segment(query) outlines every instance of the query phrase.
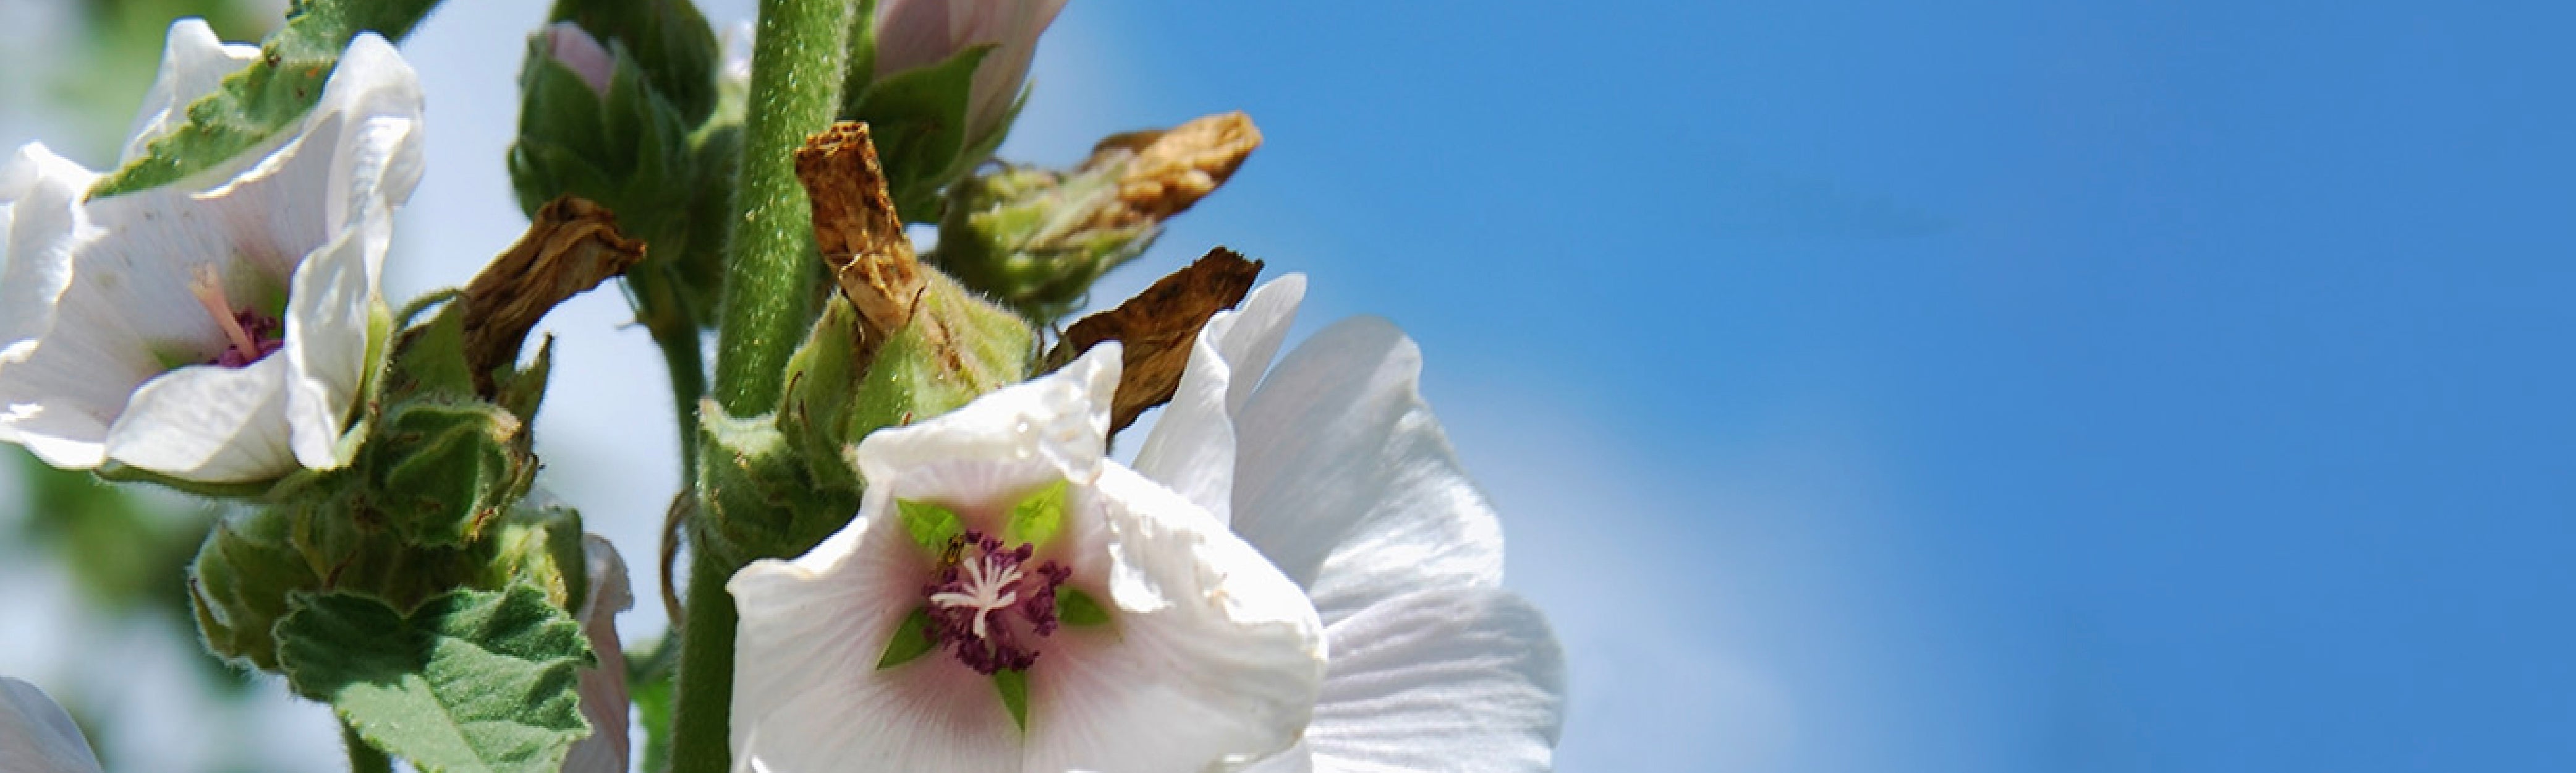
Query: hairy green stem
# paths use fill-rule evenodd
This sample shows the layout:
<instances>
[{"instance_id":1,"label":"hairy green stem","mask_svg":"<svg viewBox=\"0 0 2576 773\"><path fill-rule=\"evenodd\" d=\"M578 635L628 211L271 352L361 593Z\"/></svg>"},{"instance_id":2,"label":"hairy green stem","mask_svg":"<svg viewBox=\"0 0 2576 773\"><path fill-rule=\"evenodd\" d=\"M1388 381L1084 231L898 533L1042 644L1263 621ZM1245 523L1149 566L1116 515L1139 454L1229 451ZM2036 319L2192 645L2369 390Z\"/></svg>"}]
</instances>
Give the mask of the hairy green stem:
<instances>
[{"instance_id":1,"label":"hairy green stem","mask_svg":"<svg viewBox=\"0 0 2576 773\"><path fill-rule=\"evenodd\" d=\"M724 584L738 567L708 551L696 551L689 575L686 602L687 619L680 644L679 683L674 710L671 773L724 773L731 765L727 719L732 695L732 670L737 611Z\"/></svg>"},{"instance_id":2,"label":"hairy green stem","mask_svg":"<svg viewBox=\"0 0 2576 773\"><path fill-rule=\"evenodd\" d=\"M837 111L843 81L846 38L854 6L845 0L761 0L735 202L738 215L729 247L713 396L730 416L753 416L775 410L789 357L811 326L824 267L813 251L810 206L794 171L793 154L809 134L827 127ZM745 558L701 546L693 551L674 716L672 773L723 773L730 767L729 726L736 611L723 585Z\"/></svg>"},{"instance_id":3,"label":"hairy green stem","mask_svg":"<svg viewBox=\"0 0 2576 773\"><path fill-rule=\"evenodd\" d=\"M762 0L735 204L740 213L731 242L716 371L715 398L733 416L753 416L775 408L787 359L810 327L824 267L814 252L809 202L793 168L793 154L807 136L828 126L837 111L850 4L833 0Z\"/></svg>"},{"instance_id":4,"label":"hairy green stem","mask_svg":"<svg viewBox=\"0 0 2576 773\"><path fill-rule=\"evenodd\" d=\"M346 747L352 773L390 773L392 769L390 758L362 739L353 728L344 723L341 727L341 735Z\"/></svg>"}]
</instances>

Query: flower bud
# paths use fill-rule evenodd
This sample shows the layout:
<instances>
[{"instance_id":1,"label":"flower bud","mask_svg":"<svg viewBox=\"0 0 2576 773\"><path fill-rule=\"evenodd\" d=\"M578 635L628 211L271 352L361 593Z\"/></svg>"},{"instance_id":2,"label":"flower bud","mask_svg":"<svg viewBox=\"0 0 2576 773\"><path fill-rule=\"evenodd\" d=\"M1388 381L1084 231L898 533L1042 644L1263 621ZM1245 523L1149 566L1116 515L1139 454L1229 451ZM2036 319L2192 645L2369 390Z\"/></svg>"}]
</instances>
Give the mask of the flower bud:
<instances>
[{"instance_id":1,"label":"flower bud","mask_svg":"<svg viewBox=\"0 0 2576 773\"><path fill-rule=\"evenodd\" d=\"M1202 117L1168 130L1134 132L1105 138L1081 166L1067 173L1013 165L962 182L951 191L937 250L926 258L967 286L992 297L1036 321L1049 323L1084 305L1090 285L1108 271L1140 255L1161 232L1160 223L1183 212L1224 183L1262 140L1258 130L1246 115L1236 112Z\"/></svg>"},{"instance_id":2,"label":"flower bud","mask_svg":"<svg viewBox=\"0 0 2576 773\"><path fill-rule=\"evenodd\" d=\"M874 73L879 78L940 63L975 45L995 46L974 71L969 101L969 136L981 137L998 128L1013 111L1041 35L1064 6L1066 0L881 0L876 9Z\"/></svg>"},{"instance_id":3,"label":"flower bud","mask_svg":"<svg viewBox=\"0 0 2576 773\"><path fill-rule=\"evenodd\" d=\"M548 25L542 32L553 61L571 70L601 98L606 98L615 69L615 60L607 48L573 22L559 21Z\"/></svg>"}]
</instances>

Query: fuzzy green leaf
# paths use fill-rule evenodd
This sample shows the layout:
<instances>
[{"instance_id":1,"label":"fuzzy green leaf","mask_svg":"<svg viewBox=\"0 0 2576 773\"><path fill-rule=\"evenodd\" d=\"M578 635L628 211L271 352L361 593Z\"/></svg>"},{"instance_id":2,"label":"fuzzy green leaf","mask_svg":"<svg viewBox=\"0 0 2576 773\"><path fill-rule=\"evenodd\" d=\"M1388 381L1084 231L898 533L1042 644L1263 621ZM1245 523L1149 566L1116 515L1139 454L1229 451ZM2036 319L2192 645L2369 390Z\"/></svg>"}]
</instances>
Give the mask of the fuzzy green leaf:
<instances>
[{"instance_id":1,"label":"fuzzy green leaf","mask_svg":"<svg viewBox=\"0 0 2576 773\"><path fill-rule=\"evenodd\" d=\"M578 623L531 585L514 585L502 592L458 590L433 598L406 615L369 596L340 592L302 597L300 608L279 622L280 656L291 687L300 695L332 703L337 714L370 743L430 773L550 772L559 767L571 744L591 732L578 707L576 668L596 665Z\"/></svg>"},{"instance_id":2,"label":"fuzzy green leaf","mask_svg":"<svg viewBox=\"0 0 2576 773\"><path fill-rule=\"evenodd\" d=\"M263 42L259 60L225 78L217 90L187 107L188 122L149 144L146 154L93 184L90 196L105 197L162 186L224 164L297 123L316 102L345 45L361 31L374 31L397 42L437 4L437 0L307 0L293 6L285 25Z\"/></svg>"}]
</instances>

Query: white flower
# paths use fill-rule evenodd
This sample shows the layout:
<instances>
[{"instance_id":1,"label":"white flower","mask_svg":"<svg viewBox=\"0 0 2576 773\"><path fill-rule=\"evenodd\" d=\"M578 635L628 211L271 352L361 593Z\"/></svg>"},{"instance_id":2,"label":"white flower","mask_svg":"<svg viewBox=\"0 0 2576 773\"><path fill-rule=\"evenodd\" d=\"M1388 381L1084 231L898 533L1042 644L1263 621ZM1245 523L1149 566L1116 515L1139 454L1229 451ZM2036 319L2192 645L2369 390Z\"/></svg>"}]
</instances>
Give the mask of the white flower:
<instances>
[{"instance_id":1,"label":"white flower","mask_svg":"<svg viewBox=\"0 0 2576 773\"><path fill-rule=\"evenodd\" d=\"M1565 691L1561 651L1539 611L1500 587L1503 554L1500 522L1465 474L1418 389L1419 349L1389 322L1371 316L1346 320L1319 332L1272 369L1267 368L1303 295L1303 277L1292 275L1258 288L1237 309L1214 316L1197 340L1180 388L1137 456L1137 470L1214 511L1308 592L1324 623L1332 661L1312 723L1299 747L1256 767L1260 773L1390 771L1505 773L1548 770L1561 723Z\"/></svg>"},{"instance_id":2,"label":"white flower","mask_svg":"<svg viewBox=\"0 0 2576 773\"><path fill-rule=\"evenodd\" d=\"M157 189L92 200L84 197L98 175L34 143L0 166L0 236L5 236L5 269L0 269L0 441L19 443L57 467L87 469L111 462L202 483L272 479L299 466L330 469L346 462L340 436L371 368L372 325L383 312L378 276L390 236L390 209L407 199L421 172L421 97L414 73L385 40L368 33L351 42L311 112L298 125L225 165ZM184 108L258 53L248 46L223 46L201 20L181 20L170 29L162 70L125 151L128 159L184 121Z\"/></svg>"},{"instance_id":3,"label":"white flower","mask_svg":"<svg viewBox=\"0 0 2576 773\"><path fill-rule=\"evenodd\" d=\"M68 715L39 689L29 683L12 678L0 677L0 770L9 773L99 773L101 767L84 736Z\"/></svg>"},{"instance_id":4,"label":"white flower","mask_svg":"<svg viewBox=\"0 0 2576 773\"><path fill-rule=\"evenodd\" d=\"M969 47L989 43L997 46L979 65L972 80L968 136L972 142L997 126L1018 98L1041 35L1065 5L1066 0L881 0L876 10L876 76L881 79L904 70L936 64Z\"/></svg>"},{"instance_id":5,"label":"white flower","mask_svg":"<svg viewBox=\"0 0 2576 773\"><path fill-rule=\"evenodd\" d=\"M731 735L737 770L798 773L866 768L920 773L1085 770L1190 773L1239 767L1289 748L1308 721L1325 663L1319 619L1291 581L1207 512L1103 455L1110 400L1119 372L1118 346L1102 345L1057 373L986 395L957 411L915 425L873 432L853 452L868 489L860 512L847 527L795 561L759 560L728 583L740 609ZM1017 708L1005 696L1015 683L1025 688Z\"/></svg>"},{"instance_id":6,"label":"white flower","mask_svg":"<svg viewBox=\"0 0 2576 773\"><path fill-rule=\"evenodd\" d=\"M596 668L580 669L577 688L582 710L594 733L573 745L561 769L567 773L626 773L632 749L629 723L630 695L626 677L626 664L614 616L632 607L634 601L626 566L609 541L594 534L584 534L583 544L589 588L577 616L599 664Z\"/></svg>"}]
</instances>

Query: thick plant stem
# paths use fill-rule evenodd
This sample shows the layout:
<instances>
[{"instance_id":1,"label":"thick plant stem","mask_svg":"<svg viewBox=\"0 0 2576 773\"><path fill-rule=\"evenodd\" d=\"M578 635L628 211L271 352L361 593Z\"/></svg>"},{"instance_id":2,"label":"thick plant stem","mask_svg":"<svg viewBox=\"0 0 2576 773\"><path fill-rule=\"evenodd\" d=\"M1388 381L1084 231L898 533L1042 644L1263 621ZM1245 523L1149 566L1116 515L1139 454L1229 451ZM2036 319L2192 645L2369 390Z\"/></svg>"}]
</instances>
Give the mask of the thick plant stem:
<instances>
[{"instance_id":1,"label":"thick plant stem","mask_svg":"<svg viewBox=\"0 0 2576 773\"><path fill-rule=\"evenodd\" d=\"M347 752L352 773L390 773L392 768L390 758L385 754L363 740L351 727L344 723L341 728L341 733Z\"/></svg>"},{"instance_id":2,"label":"thick plant stem","mask_svg":"<svg viewBox=\"0 0 2576 773\"><path fill-rule=\"evenodd\" d=\"M845 43L855 5L844 0L761 0L735 202L738 220L733 221L712 397L732 417L755 416L776 409L787 361L811 325L824 267L813 251L810 206L793 166L793 154L810 133L824 129L835 116L844 77ZM672 773L724 773L730 766L729 727L736 612L723 584L748 558L701 544L693 551L674 718Z\"/></svg>"},{"instance_id":3,"label":"thick plant stem","mask_svg":"<svg viewBox=\"0 0 2576 773\"><path fill-rule=\"evenodd\" d=\"M726 560L703 551L694 554L686 598L687 620L680 644L679 681L673 720L672 773L725 773L730 765L728 713L732 696L733 654L738 613L724 584L738 567L726 565Z\"/></svg>"},{"instance_id":4,"label":"thick plant stem","mask_svg":"<svg viewBox=\"0 0 2576 773\"><path fill-rule=\"evenodd\" d=\"M754 53L754 66L735 203L740 215L731 240L714 396L729 413L737 417L757 415L775 407L787 360L811 324L824 267L813 252L809 204L793 168L792 155L809 134L827 128L837 109L851 4L834 0L762 0Z\"/></svg>"}]
</instances>

